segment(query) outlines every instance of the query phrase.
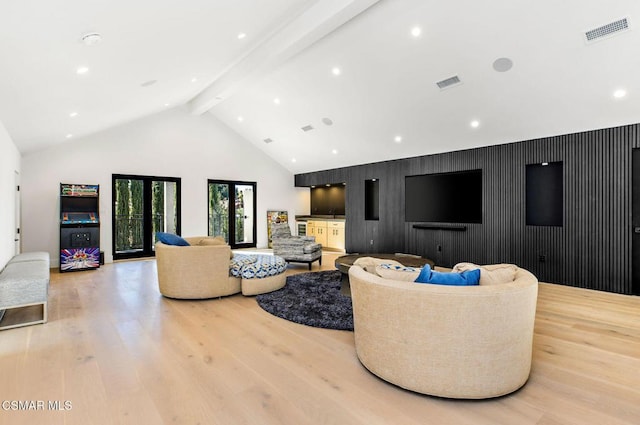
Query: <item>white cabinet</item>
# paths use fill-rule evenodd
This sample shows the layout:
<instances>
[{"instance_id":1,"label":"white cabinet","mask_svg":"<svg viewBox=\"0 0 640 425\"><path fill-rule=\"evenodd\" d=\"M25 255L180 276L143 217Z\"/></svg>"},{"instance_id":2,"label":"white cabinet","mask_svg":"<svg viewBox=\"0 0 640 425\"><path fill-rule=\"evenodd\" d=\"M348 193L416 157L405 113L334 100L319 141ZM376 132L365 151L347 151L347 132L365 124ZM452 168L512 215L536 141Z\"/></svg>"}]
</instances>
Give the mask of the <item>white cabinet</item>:
<instances>
[{"instance_id":1,"label":"white cabinet","mask_svg":"<svg viewBox=\"0 0 640 425\"><path fill-rule=\"evenodd\" d=\"M327 223L327 247L330 248L339 250L344 251L345 247L345 222L337 222L331 221Z\"/></svg>"},{"instance_id":2,"label":"white cabinet","mask_svg":"<svg viewBox=\"0 0 640 425\"><path fill-rule=\"evenodd\" d=\"M321 244L324 248L344 251L345 247L345 225L344 221L311 220L307 222L307 236L315 236L316 242Z\"/></svg>"},{"instance_id":3,"label":"white cabinet","mask_svg":"<svg viewBox=\"0 0 640 425\"><path fill-rule=\"evenodd\" d=\"M325 247L327 246L327 222L320 220L307 221L307 236L315 236L315 241Z\"/></svg>"}]
</instances>

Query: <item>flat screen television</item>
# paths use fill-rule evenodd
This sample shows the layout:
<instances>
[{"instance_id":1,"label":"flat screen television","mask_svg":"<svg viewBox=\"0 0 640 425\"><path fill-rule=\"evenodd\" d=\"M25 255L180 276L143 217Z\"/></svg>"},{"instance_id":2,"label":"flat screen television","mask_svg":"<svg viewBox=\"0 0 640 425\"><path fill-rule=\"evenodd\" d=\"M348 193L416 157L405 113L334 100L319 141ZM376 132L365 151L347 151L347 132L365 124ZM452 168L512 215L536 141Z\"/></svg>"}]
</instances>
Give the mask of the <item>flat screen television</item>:
<instances>
[{"instance_id":1,"label":"flat screen television","mask_svg":"<svg viewBox=\"0 0 640 425\"><path fill-rule=\"evenodd\" d=\"M405 222L471 223L482 223L482 169L468 171L410 176L405 176Z\"/></svg>"}]
</instances>

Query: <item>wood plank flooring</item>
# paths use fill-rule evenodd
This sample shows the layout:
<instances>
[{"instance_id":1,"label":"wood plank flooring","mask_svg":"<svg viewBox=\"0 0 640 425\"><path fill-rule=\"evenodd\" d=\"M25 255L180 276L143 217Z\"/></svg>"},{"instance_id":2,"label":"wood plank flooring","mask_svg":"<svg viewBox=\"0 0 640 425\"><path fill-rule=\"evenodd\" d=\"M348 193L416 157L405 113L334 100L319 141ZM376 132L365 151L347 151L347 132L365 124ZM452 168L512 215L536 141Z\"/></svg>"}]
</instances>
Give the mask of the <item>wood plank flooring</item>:
<instances>
[{"instance_id":1,"label":"wood plank flooring","mask_svg":"<svg viewBox=\"0 0 640 425\"><path fill-rule=\"evenodd\" d=\"M640 298L547 284L540 285L531 377L525 387L513 394L493 400L475 401L448 400L408 392L372 376L357 360L352 332L311 328L274 317L258 307L255 298L238 295L206 301L180 301L165 299L158 292L154 260L111 263L95 271L60 274L52 270L48 324L0 331L0 424L296 424L336 424L585 425L637 425L640 421ZM13 410L11 401L31 401L35 410ZM322 269L333 269L334 253L325 253ZM306 265L293 266L287 273L307 272Z\"/></svg>"}]
</instances>

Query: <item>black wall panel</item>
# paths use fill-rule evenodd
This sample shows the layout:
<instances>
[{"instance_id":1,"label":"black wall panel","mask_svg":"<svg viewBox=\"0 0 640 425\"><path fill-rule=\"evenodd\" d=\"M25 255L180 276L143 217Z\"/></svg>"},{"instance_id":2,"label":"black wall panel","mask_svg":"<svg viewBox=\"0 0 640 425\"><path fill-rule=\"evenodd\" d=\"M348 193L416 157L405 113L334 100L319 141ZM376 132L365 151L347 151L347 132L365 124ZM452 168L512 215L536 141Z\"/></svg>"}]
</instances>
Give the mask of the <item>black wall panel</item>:
<instances>
[{"instance_id":1,"label":"black wall panel","mask_svg":"<svg viewBox=\"0 0 640 425\"><path fill-rule=\"evenodd\" d=\"M341 182L346 182L346 247L348 252L407 252L431 258L440 266L449 267L460 261L472 261L480 264L501 263L514 263L531 271L542 281L620 293L632 294L632 277L631 168L632 148L640 148L640 124L551 137L514 143L296 175L296 187ZM411 175L461 171L483 169L483 223L466 225L466 231L413 228L414 223L404 221L404 176ZM563 226L526 226L526 164L563 162ZM365 179L379 178L380 198L379 222L365 221L364 212ZM452 193L451 196L464 196L464 193Z\"/></svg>"}]
</instances>

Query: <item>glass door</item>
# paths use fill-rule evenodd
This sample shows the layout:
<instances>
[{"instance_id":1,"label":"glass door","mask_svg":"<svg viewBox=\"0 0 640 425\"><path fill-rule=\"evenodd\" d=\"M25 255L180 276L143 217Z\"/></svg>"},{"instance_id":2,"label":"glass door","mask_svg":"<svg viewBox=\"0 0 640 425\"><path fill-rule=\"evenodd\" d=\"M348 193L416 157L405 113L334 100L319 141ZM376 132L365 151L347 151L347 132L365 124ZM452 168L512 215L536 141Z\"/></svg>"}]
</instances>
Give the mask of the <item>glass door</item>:
<instances>
[{"instance_id":1,"label":"glass door","mask_svg":"<svg viewBox=\"0 0 640 425\"><path fill-rule=\"evenodd\" d=\"M214 180L208 180L208 213L209 221L208 236L222 236L232 248L256 247L256 217L255 213L256 197L256 183Z\"/></svg>"},{"instance_id":2,"label":"glass door","mask_svg":"<svg viewBox=\"0 0 640 425\"><path fill-rule=\"evenodd\" d=\"M113 175L112 183L113 205L113 253L114 259L145 257L154 255L155 235L157 231L180 234L180 178L141 176Z\"/></svg>"},{"instance_id":3,"label":"glass door","mask_svg":"<svg viewBox=\"0 0 640 425\"><path fill-rule=\"evenodd\" d=\"M254 237L255 229L254 222L255 218L254 209L254 188L255 184L237 184L235 187L235 236L233 245L238 246L243 245L256 247Z\"/></svg>"}]
</instances>

